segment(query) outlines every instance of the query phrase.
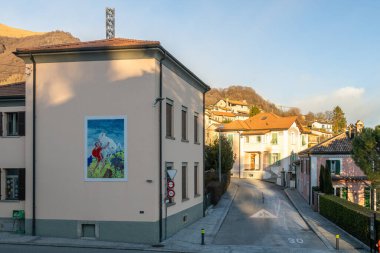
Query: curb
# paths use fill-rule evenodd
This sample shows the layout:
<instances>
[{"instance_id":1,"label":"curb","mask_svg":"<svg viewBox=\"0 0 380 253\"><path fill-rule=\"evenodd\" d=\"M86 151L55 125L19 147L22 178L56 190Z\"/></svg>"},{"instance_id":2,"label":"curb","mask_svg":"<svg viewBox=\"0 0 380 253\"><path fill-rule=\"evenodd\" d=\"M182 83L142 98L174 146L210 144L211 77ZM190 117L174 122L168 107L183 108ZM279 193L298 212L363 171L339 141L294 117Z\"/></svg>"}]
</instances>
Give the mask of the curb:
<instances>
[{"instance_id":1,"label":"curb","mask_svg":"<svg viewBox=\"0 0 380 253\"><path fill-rule=\"evenodd\" d=\"M329 250L335 250L335 249L330 243L326 237L321 233L313 223L309 222L308 218L304 216L302 212L299 209L291 197L288 193L286 189L283 190L290 201L302 218L312 231L316 234Z\"/></svg>"}]
</instances>

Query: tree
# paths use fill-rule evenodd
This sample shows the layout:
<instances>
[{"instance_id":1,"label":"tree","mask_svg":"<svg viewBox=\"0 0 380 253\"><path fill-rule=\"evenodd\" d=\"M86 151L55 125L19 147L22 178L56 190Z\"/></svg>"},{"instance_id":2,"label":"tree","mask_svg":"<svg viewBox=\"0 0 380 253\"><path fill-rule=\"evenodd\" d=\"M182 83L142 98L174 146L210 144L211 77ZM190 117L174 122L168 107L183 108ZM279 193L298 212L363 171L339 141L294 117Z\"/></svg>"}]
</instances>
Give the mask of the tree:
<instances>
[{"instance_id":1,"label":"tree","mask_svg":"<svg viewBox=\"0 0 380 253\"><path fill-rule=\"evenodd\" d=\"M373 128L365 128L359 133L354 137L352 144L352 157L355 162L363 171L368 177L371 182L371 199L375 198L374 197L374 189L380 182L380 125ZM371 209L374 209L374 201L371 201Z\"/></svg>"},{"instance_id":2,"label":"tree","mask_svg":"<svg viewBox=\"0 0 380 253\"><path fill-rule=\"evenodd\" d=\"M220 136L221 144L221 165L222 173L224 174L228 174L232 168L235 160L235 156L233 152L232 145L228 139L224 136L222 135ZM218 168L219 146L219 139L215 139L213 143L210 145L205 147L205 170L215 169L216 171Z\"/></svg>"},{"instance_id":3,"label":"tree","mask_svg":"<svg viewBox=\"0 0 380 253\"><path fill-rule=\"evenodd\" d=\"M324 187L325 185L324 181L325 173L325 169L324 165L321 165L320 169L319 180L319 185L320 191L324 193L325 192L324 189L325 189Z\"/></svg>"},{"instance_id":4,"label":"tree","mask_svg":"<svg viewBox=\"0 0 380 253\"><path fill-rule=\"evenodd\" d=\"M330 163L327 163L327 165L324 171L325 172L324 179L324 193L329 194L333 194L334 192L334 190L332 184L331 172Z\"/></svg>"},{"instance_id":5,"label":"tree","mask_svg":"<svg viewBox=\"0 0 380 253\"><path fill-rule=\"evenodd\" d=\"M380 125L373 128L375 129L370 128L366 128L362 129L361 133L357 134L354 138L352 144L352 157L355 162L371 180L376 180L378 175L380 174Z\"/></svg>"},{"instance_id":6,"label":"tree","mask_svg":"<svg viewBox=\"0 0 380 253\"><path fill-rule=\"evenodd\" d=\"M255 106L251 106L250 109L249 113L249 117L252 117L260 113L261 111L256 105Z\"/></svg>"},{"instance_id":7,"label":"tree","mask_svg":"<svg viewBox=\"0 0 380 253\"><path fill-rule=\"evenodd\" d=\"M335 133L339 133L343 132L346 129L347 123L344 112L343 111L339 106L336 106L333 111L332 120L332 124L333 132Z\"/></svg>"}]
</instances>

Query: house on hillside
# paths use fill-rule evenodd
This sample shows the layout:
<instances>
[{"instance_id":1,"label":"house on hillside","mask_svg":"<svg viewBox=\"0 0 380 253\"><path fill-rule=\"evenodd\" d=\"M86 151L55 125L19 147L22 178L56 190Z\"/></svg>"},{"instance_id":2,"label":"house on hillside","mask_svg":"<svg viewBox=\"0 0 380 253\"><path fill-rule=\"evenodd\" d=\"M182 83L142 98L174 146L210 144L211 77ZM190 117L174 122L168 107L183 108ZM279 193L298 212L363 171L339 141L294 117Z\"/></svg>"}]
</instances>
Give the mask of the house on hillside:
<instances>
[{"instance_id":1,"label":"house on hillside","mask_svg":"<svg viewBox=\"0 0 380 253\"><path fill-rule=\"evenodd\" d=\"M21 191L21 183L17 200L15 187L13 191L15 201L8 202L0 201L1 222L11 219L13 209L25 210L25 228L26 234L73 238L91 238L99 240L156 244L203 216L203 159L205 94L210 88L157 42L116 38L103 40L19 49L14 53L25 61L27 67L33 71L26 81L26 99L18 101L3 100L8 106L1 107L3 119L22 120L22 114L9 114L25 111L25 137L0 138L1 156L0 163L3 173L1 188L5 192L4 179L11 176L15 183L24 182L25 191ZM21 127L13 122L2 126L21 135ZM25 200L21 199L21 192L25 192Z\"/></svg>"},{"instance_id":2,"label":"house on hillside","mask_svg":"<svg viewBox=\"0 0 380 253\"><path fill-rule=\"evenodd\" d=\"M312 186L319 186L319 177L321 165L325 166L329 165L331 169L331 173L333 184L334 194L339 197L344 198L352 202L365 206L369 206L370 202L370 183L362 170L356 165L351 156L352 146L352 140L355 134L359 133L364 125L359 120L354 127L349 128L349 131L340 134L322 142L315 146L299 152L300 162L296 169L296 179L297 177L296 187L300 193L309 203L313 203L312 194Z\"/></svg>"},{"instance_id":3,"label":"house on hillside","mask_svg":"<svg viewBox=\"0 0 380 253\"><path fill-rule=\"evenodd\" d=\"M307 135L298 121L296 116L288 117L281 117L272 113L260 113L243 121L235 121L221 126L219 130L231 140L236 158L233 168L231 172L234 177L247 178L271 179L282 185L286 184L283 176L281 180L281 175L292 170L291 163L296 160L296 154L308 147L308 142ZM293 178L289 175L285 178L289 181Z\"/></svg>"},{"instance_id":4,"label":"house on hillside","mask_svg":"<svg viewBox=\"0 0 380 253\"><path fill-rule=\"evenodd\" d=\"M249 112L249 106L246 100L238 101L240 100L231 100L227 98L228 99L222 99L217 102L214 106L214 107L219 108L224 108L233 112L234 113L239 113L248 114Z\"/></svg>"},{"instance_id":5,"label":"house on hillside","mask_svg":"<svg viewBox=\"0 0 380 253\"><path fill-rule=\"evenodd\" d=\"M328 122L321 122L315 121L311 124L311 128L317 130L323 130L321 131L331 133L333 132L332 128L332 124Z\"/></svg>"}]
</instances>

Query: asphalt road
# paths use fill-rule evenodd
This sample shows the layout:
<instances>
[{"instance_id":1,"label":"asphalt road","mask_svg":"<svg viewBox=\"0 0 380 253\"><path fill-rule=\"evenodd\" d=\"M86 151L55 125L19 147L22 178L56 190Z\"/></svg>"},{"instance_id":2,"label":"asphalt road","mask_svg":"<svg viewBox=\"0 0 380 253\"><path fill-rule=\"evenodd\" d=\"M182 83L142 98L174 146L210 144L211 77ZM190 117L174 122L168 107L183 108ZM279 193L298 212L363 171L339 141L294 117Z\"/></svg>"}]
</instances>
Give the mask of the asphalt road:
<instances>
[{"instance_id":1,"label":"asphalt road","mask_svg":"<svg viewBox=\"0 0 380 253\"><path fill-rule=\"evenodd\" d=\"M327 249L321 240L310 229L289 201L282 188L274 184L256 180L251 180L241 179L239 182L239 188L234 200L223 224L214 241L214 244L227 245L248 245L298 248Z\"/></svg>"}]
</instances>

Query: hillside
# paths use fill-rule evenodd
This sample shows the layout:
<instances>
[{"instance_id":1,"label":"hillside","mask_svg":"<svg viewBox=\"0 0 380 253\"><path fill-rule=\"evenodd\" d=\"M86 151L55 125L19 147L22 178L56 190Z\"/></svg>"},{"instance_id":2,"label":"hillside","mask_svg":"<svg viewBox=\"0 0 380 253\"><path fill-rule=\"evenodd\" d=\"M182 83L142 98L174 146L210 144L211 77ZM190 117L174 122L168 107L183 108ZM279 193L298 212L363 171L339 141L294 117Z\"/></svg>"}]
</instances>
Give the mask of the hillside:
<instances>
[{"instance_id":1,"label":"hillside","mask_svg":"<svg viewBox=\"0 0 380 253\"><path fill-rule=\"evenodd\" d=\"M257 94L255 90L250 87L238 86L231 86L227 88L213 88L208 92L206 94L206 106L214 104L221 99L228 98L232 100L246 100L248 104L257 106L264 111L271 112L281 115L284 113L276 107L276 105L266 100L258 94Z\"/></svg>"},{"instance_id":2,"label":"hillside","mask_svg":"<svg viewBox=\"0 0 380 253\"><path fill-rule=\"evenodd\" d=\"M22 81L24 80L25 66L24 62L13 54L16 48L31 47L49 45L67 43L80 41L69 33L58 31L43 33L38 33L12 28L4 25L0 25L0 84L4 84Z\"/></svg>"}]
</instances>

